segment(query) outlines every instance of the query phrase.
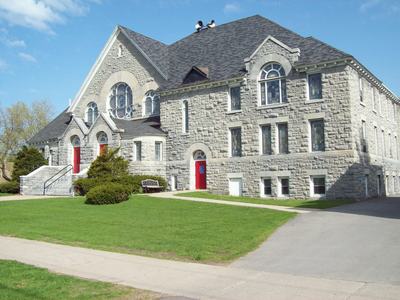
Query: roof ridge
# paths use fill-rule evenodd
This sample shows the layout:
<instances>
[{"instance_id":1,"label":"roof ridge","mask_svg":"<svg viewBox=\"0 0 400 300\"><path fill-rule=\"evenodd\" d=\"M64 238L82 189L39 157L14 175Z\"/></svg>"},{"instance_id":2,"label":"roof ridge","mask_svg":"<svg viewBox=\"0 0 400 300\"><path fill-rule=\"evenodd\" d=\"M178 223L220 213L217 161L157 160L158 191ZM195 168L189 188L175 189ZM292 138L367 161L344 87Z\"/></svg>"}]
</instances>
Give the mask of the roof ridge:
<instances>
[{"instance_id":1,"label":"roof ridge","mask_svg":"<svg viewBox=\"0 0 400 300\"><path fill-rule=\"evenodd\" d=\"M127 27L122 25L118 25L118 27L119 27L123 30L127 30L133 33L141 36L145 38L159 43L163 45L164 46L168 47L170 45L163 43L163 42L156 39L143 34L133 30Z\"/></svg>"}]
</instances>

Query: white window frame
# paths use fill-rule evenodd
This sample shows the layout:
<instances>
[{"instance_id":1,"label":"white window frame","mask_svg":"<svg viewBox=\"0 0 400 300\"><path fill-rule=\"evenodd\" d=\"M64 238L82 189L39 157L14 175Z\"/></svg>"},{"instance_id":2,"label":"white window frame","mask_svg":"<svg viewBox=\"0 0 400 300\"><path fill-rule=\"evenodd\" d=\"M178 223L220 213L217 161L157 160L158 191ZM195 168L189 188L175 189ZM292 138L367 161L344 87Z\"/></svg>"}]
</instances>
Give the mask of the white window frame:
<instances>
[{"instance_id":1,"label":"white window frame","mask_svg":"<svg viewBox=\"0 0 400 300\"><path fill-rule=\"evenodd\" d=\"M309 152L312 153L325 152L326 150L325 130L325 119L323 118L318 118L316 119L309 119L308 122L308 144ZM322 121L324 125L324 150L316 151L315 152L312 148L312 136L311 123L317 121Z\"/></svg>"},{"instance_id":2,"label":"white window frame","mask_svg":"<svg viewBox=\"0 0 400 300\"><path fill-rule=\"evenodd\" d=\"M327 184L326 181L326 175L312 175L309 177L310 191L310 197L315 198L322 198L326 197ZM314 193L314 179L318 179L319 178L324 178L325 186L325 194L318 194Z\"/></svg>"},{"instance_id":3,"label":"white window frame","mask_svg":"<svg viewBox=\"0 0 400 300\"><path fill-rule=\"evenodd\" d=\"M189 134L189 126L190 128L189 121L189 103L186 99L182 101L182 133L185 134ZM186 104L187 106L187 115L186 112Z\"/></svg>"},{"instance_id":4,"label":"white window frame","mask_svg":"<svg viewBox=\"0 0 400 300\"><path fill-rule=\"evenodd\" d=\"M241 112L242 110L242 105L241 92L240 95L240 109L238 109L232 110L232 102L231 93L231 89L235 88L239 88L240 90L241 86L239 85L231 85L233 86L228 86L228 112Z\"/></svg>"},{"instance_id":5,"label":"white window frame","mask_svg":"<svg viewBox=\"0 0 400 300\"><path fill-rule=\"evenodd\" d=\"M110 116L116 119L128 120L132 120L134 117L135 108L134 105L135 101L132 89L128 83L124 82L121 81L113 85L110 90L107 100L107 110ZM116 112L115 115L112 111L111 102L112 92L115 88L116 90L116 96L118 93L118 87L121 85L126 85L125 92L125 113L124 117L118 117ZM129 99L128 94L128 90L129 88L132 100L132 103L129 107L128 102ZM118 100L117 98L115 99L116 103L116 111L118 107ZM127 115L130 114L130 116Z\"/></svg>"},{"instance_id":6,"label":"white window frame","mask_svg":"<svg viewBox=\"0 0 400 300\"><path fill-rule=\"evenodd\" d=\"M318 101L322 101L323 99L323 93L322 76L322 72L320 71L317 72L307 73L307 101L309 102ZM317 75L315 74L320 74L321 76L321 93L322 97L317 99L311 99L310 96L310 86L309 77L312 75Z\"/></svg>"},{"instance_id":7,"label":"white window frame","mask_svg":"<svg viewBox=\"0 0 400 300\"><path fill-rule=\"evenodd\" d=\"M359 99L360 103L361 103L365 104L364 93L364 81L362 76L359 76Z\"/></svg>"},{"instance_id":8,"label":"white window frame","mask_svg":"<svg viewBox=\"0 0 400 300\"><path fill-rule=\"evenodd\" d=\"M374 131L375 147L375 153L378 154L379 152L379 142L378 127L376 126L374 126Z\"/></svg>"},{"instance_id":9,"label":"white window frame","mask_svg":"<svg viewBox=\"0 0 400 300\"><path fill-rule=\"evenodd\" d=\"M160 111L159 113L155 113L154 108L155 110L155 100L158 96L159 105L159 109L161 108L160 106L161 102L160 95L153 90L148 90L150 91L147 91L142 101L142 115L143 117L158 116L160 115ZM151 112L150 114L146 114L146 101L148 97L151 98ZM153 95L148 95L151 94Z\"/></svg>"},{"instance_id":10,"label":"white window frame","mask_svg":"<svg viewBox=\"0 0 400 300\"><path fill-rule=\"evenodd\" d=\"M385 157L386 155L386 150L385 135L385 130L383 129L381 129L382 145L382 149L383 147L382 156Z\"/></svg>"},{"instance_id":11,"label":"white window frame","mask_svg":"<svg viewBox=\"0 0 400 300\"><path fill-rule=\"evenodd\" d=\"M267 156L275 154L274 153L274 148L272 136L273 136L273 125L270 123L266 123L264 124L260 124L259 127L259 155L263 156ZM264 154L263 151L263 139L262 128L269 126L271 131L271 154Z\"/></svg>"},{"instance_id":12,"label":"white window frame","mask_svg":"<svg viewBox=\"0 0 400 300\"><path fill-rule=\"evenodd\" d=\"M243 146L242 133L242 126L233 126L228 128L228 144L229 150L228 148L229 157L232 158L236 158L243 157L243 149L242 144ZM241 155L239 156L233 156L232 153L233 152L232 145L232 132L230 132L234 129L240 129L241 143Z\"/></svg>"},{"instance_id":13,"label":"white window frame","mask_svg":"<svg viewBox=\"0 0 400 300\"><path fill-rule=\"evenodd\" d=\"M277 192L278 197L283 198L289 198L290 196L290 178L287 176L277 177L278 182L277 187L278 185L278 194ZM289 186L288 184L289 193L287 194L282 194L282 179L288 179L288 180Z\"/></svg>"},{"instance_id":14,"label":"white window frame","mask_svg":"<svg viewBox=\"0 0 400 300\"><path fill-rule=\"evenodd\" d=\"M286 72L281 64L277 62L267 62L261 69L259 74L257 83L258 97L258 106L260 107L264 107L281 105L285 105L288 103L287 88L287 80L286 83L286 88L285 92L286 96L286 102L283 102L282 91L282 80L286 80L287 76ZM279 86L280 96L279 103L268 103L268 92L267 83L268 81L272 81L274 80L279 80ZM265 68L266 69L270 64L274 64L278 65L282 68L285 75L274 78L268 79L261 79L261 76ZM266 95L265 104L262 104L262 103L261 83L265 84L265 93Z\"/></svg>"},{"instance_id":15,"label":"white window frame","mask_svg":"<svg viewBox=\"0 0 400 300\"><path fill-rule=\"evenodd\" d=\"M142 141L134 141L134 161L142 161L143 159L143 154L142 149L143 151L142 146L143 146ZM140 159L138 159L138 145L140 145Z\"/></svg>"},{"instance_id":16,"label":"white window frame","mask_svg":"<svg viewBox=\"0 0 400 300\"><path fill-rule=\"evenodd\" d=\"M154 145L155 149L154 147L155 155L155 161L162 161L163 159L163 142L159 141L155 141ZM157 145L159 145L159 158L157 158L157 153L156 148L157 150Z\"/></svg>"},{"instance_id":17,"label":"white window frame","mask_svg":"<svg viewBox=\"0 0 400 300\"><path fill-rule=\"evenodd\" d=\"M290 153L289 146L289 127L288 122L278 122L280 123L275 123L275 138L276 144L275 142L276 149L276 153L282 155L288 154ZM283 125L281 124L286 124L287 132L287 138L288 136L287 143L287 147L288 151L285 153L281 153L280 150L280 146L279 129L279 125ZM272 131L272 128L271 129Z\"/></svg>"},{"instance_id":18,"label":"white window frame","mask_svg":"<svg viewBox=\"0 0 400 300\"><path fill-rule=\"evenodd\" d=\"M273 192L272 189L273 186L272 182L273 184L273 179L270 177L261 177L260 180L260 197L263 198L268 198L272 197ZM265 186L264 185L264 180L270 180L271 182L271 194L268 194L268 195L264 193Z\"/></svg>"},{"instance_id":19,"label":"white window frame","mask_svg":"<svg viewBox=\"0 0 400 300\"><path fill-rule=\"evenodd\" d=\"M377 112L376 107L377 109L377 89L375 87L371 87L373 88L373 112L377 113L375 112Z\"/></svg>"},{"instance_id":20,"label":"white window frame","mask_svg":"<svg viewBox=\"0 0 400 300\"><path fill-rule=\"evenodd\" d=\"M93 125L99 116L100 114L99 112L97 103L93 101L91 101L87 104L85 112L85 119L86 123L89 123L88 112L90 108L92 111L93 117L94 115L93 122L89 125L92 126ZM95 117L94 114L94 109L97 109L97 114Z\"/></svg>"}]
</instances>

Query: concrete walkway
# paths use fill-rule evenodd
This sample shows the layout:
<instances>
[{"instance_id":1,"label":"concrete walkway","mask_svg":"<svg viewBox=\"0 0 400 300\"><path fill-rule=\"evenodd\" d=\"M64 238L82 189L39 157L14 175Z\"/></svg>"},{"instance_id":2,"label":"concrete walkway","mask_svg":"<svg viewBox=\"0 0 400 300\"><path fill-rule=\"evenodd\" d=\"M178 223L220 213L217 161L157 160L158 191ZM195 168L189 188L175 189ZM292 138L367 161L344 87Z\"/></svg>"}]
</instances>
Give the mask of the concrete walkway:
<instances>
[{"instance_id":1,"label":"concrete walkway","mask_svg":"<svg viewBox=\"0 0 400 300\"><path fill-rule=\"evenodd\" d=\"M257 204L241 202L221 200L212 199L204 198L191 197L179 196L179 192L176 191L172 192L164 192L151 194L144 194L152 197L161 198L174 199L190 201L199 202L228 205L235 206L247 207L251 207L265 209L269 209L288 212L294 212L302 214L311 212L314 209L307 209L295 208L283 206L271 205ZM189 191L184 191L187 192Z\"/></svg>"},{"instance_id":2,"label":"concrete walkway","mask_svg":"<svg viewBox=\"0 0 400 300\"><path fill-rule=\"evenodd\" d=\"M28 200L34 200L45 199L64 198L68 198L68 196L52 196L34 195L24 195L16 194L18 195L0 196L0 202L3 201L9 201Z\"/></svg>"},{"instance_id":3,"label":"concrete walkway","mask_svg":"<svg viewBox=\"0 0 400 300\"><path fill-rule=\"evenodd\" d=\"M225 299L230 300L241 299L308 299L355 299L359 300L386 299L396 300L400 298L400 286L374 283L325 279L266 272L229 267L215 266L164 260L74 247L0 236L0 259L13 260L45 268L55 272L91 279L121 284L171 295L188 297L196 299Z\"/></svg>"}]
</instances>

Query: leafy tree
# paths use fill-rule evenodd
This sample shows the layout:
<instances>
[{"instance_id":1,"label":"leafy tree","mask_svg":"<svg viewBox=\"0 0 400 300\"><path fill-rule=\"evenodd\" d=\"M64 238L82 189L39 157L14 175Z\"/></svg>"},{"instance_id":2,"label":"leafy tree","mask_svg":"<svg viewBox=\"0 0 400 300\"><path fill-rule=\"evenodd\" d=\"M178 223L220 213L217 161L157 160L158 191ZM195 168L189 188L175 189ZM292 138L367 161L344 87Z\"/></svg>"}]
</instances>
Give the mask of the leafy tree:
<instances>
[{"instance_id":1,"label":"leafy tree","mask_svg":"<svg viewBox=\"0 0 400 300\"><path fill-rule=\"evenodd\" d=\"M115 178L129 175L128 174L128 161L122 157L117 155L119 151L119 148L115 149L108 149L108 148L98 156L92 163L88 171L88 178L98 178L102 179L107 178Z\"/></svg>"},{"instance_id":2,"label":"leafy tree","mask_svg":"<svg viewBox=\"0 0 400 300\"><path fill-rule=\"evenodd\" d=\"M3 178L7 180L11 180L11 178L7 172L6 163L10 155L14 154L32 137L40 130L50 122L52 113L50 105L45 101L39 101L28 105L22 102L17 102L9 107L0 109L0 170L1 168Z\"/></svg>"},{"instance_id":3,"label":"leafy tree","mask_svg":"<svg viewBox=\"0 0 400 300\"><path fill-rule=\"evenodd\" d=\"M42 166L47 164L46 160L40 152L36 148L23 146L21 150L16 155L14 167L12 175L12 180L19 182L21 176L26 175L30 173L36 169Z\"/></svg>"}]
</instances>

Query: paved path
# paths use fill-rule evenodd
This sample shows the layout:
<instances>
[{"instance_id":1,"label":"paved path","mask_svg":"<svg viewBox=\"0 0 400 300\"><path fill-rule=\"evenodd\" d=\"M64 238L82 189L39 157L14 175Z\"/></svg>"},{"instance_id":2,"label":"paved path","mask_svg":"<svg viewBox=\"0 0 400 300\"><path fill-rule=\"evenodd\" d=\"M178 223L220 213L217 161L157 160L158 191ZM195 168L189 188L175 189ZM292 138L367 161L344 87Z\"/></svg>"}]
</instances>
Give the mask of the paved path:
<instances>
[{"instance_id":1,"label":"paved path","mask_svg":"<svg viewBox=\"0 0 400 300\"><path fill-rule=\"evenodd\" d=\"M0 237L0 258L14 260L41 267L47 268L55 272L91 279L121 284L171 295L176 295L200 299L220 299L224 300L247 299L305 299L309 300L334 299L355 299L359 300L386 299L398 300L400 295L400 286L374 283L325 279L274 273L236 268L171 261L81 248L7 237Z\"/></svg>"},{"instance_id":2,"label":"paved path","mask_svg":"<svg viewBox=\"0 0 400 300\"><path fill-rule=\"evenodd\" d=\"M179 192L175 191L173 192L164 192L151 194L145 194L152 197L174 199L190 201L210 203L227 205L236 206L248 207L252 207L264 209L269 209L281 211L301 213L308 213L314 209L307 209L295 208L283 206L271 205L257 204L241 202L231 201L220 200L204 198L190 197L183 196L179 196Z\"/></svg>"},{"instance_id":3,"label":"paved path","mask_svg":"<svg viewBox=\"0 0 400 300\"><path fill-rule=\"evenodd\" d=\"M376 200L363 202L298 216L287 223L271 236L260 248L232 264L232 267L287 274L359 281L390 283L400 285L400 198L392 198L385 200Z\"/></svg>"},{"instance_id":4,"label":"paved path","mask_svg":"<svg viewBox=\"0 0 400 300\"><path fill-rule=\"evenodd\" d=\"M62 198L66 198L69 196L52 196L34 195L24 195L16 194L18 195L0 196L0 202L3 201L9 201L28 200L32 200L47 199Z\"/></svg>"}]
</instances>

